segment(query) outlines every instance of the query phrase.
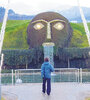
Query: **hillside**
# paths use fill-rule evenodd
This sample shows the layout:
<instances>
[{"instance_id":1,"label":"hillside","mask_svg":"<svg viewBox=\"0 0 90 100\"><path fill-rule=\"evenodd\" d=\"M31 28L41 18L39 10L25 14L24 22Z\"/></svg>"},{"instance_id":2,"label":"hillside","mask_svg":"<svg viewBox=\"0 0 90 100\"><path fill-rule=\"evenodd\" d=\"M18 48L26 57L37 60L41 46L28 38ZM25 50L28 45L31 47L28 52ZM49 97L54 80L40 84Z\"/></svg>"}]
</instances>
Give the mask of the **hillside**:
<instances>
[{"instance_id":1,"label":"hillside","mask_svg":"<svg viewBox=\"0 0 90 100\"><path fill-rule=\"evenodd\" d=\"M27 27L30 21L28 20L8 20L6 30L4 41L3 49L28 49L29 47L27 44L27 34L26 30L27 32ZM73 34L71 42L70 47L87 47L88 45L87 39L84 31L84 27L83 27L82 23L71 23L71 25L74 31L73 30ZM89 28L90 30L90 23L88 23ZM0 24L0 29L1 27L1 22Z\"/></svg>"},{"instance_id":2,"label":"hillside","mask_svg":"<svg viewBox=\"0 0 90 100\"><path fill-rule=\"evenodd\" d=\"M27 27L30 21L26 20L16 20L18 21L14 20L9 20L7 23L6 31L4 41L3 49L24 49L28 48L27 42L26 39L27 41L26 37L27 39L26 34ZM1 23L0 25L1 27Z\"/></svg>"}]
</instances>

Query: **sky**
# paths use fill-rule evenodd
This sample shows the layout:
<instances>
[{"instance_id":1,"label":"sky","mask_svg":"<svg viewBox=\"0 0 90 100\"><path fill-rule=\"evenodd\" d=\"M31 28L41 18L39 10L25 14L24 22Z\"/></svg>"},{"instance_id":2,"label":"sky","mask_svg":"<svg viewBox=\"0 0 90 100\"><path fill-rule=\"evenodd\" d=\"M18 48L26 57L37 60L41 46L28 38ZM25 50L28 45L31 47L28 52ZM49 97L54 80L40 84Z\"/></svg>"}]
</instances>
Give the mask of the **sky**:
<instances>
[{"instance_id":1,"label":"sky","mask_svg":"<svg viewBox=\"0 0 90 100\"><path fill-rule=\"evenodd\" d=\"M50 11L56 11L57 12L63 10L68 9L73 6L77 6L77 0L9 0L10 1L9 6L9 8L14 10L16 13L30 15L34 15L41 12ZM90 0L79 0L81 6L84 7L90 7ZM4 0L0 0L0 6L5 7L6 7L8 0Z\"/></svg>"}]
</instances>

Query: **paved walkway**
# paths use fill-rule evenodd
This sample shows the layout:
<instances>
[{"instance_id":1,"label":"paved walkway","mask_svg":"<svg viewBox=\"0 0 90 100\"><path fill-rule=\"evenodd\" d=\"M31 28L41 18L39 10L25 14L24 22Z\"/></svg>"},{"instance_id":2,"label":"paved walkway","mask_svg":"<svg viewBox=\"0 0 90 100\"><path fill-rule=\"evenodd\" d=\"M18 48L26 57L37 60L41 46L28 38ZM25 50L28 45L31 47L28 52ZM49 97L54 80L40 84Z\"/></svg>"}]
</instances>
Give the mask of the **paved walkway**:
<instances>
[{"instance_id":1,"label":"paved walkway","mask_svg":"<svg viewBox=\"0 0 90 100\"><path fill-rule=\"evenodd\" d=\"M87 95L88 94L90 93L90 84L86 84L70 83L52 83L52 91L50 96L49 97L46 93L45 95L43 94L42 94L41 90L42 84L40 83L34 83L32 84L26 84L11 86L2 86L2 92L4 91L8 91L17 95L18 96L18 100L84 100L84 99Z\"/></svg>"},{"instance_id":2,"label":"paved walkway","mask_svg":"<svg viewBox=\"0 0 90 100\"><path fill-rule=\"evenodd\" d=\"M4 92L3 91L2 96L4 99L5 100L18 100L18 96L12 93L8 92Z\"/></svg>"}]
</instances>

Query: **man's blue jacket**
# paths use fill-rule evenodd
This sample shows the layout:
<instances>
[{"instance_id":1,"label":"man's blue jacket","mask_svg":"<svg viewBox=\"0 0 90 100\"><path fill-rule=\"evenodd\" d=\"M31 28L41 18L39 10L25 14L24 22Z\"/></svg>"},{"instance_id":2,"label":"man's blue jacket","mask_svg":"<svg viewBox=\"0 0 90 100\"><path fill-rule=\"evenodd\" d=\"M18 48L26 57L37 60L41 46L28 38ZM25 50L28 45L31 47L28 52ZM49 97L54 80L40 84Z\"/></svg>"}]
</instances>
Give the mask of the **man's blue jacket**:
<instances>
[{"instance_id":1,"label":"man's blue jacket","mask_svg":"<svg viewBox=\"0 0 90 100\"><path fill-rule=\"evenodd\" d=\"M51 78L51 72L55 71L54 70L53 66L48 62L44 62L41 67L41 77L44 78L44 77L47 78Z\"/></svg>"}]
</instances>

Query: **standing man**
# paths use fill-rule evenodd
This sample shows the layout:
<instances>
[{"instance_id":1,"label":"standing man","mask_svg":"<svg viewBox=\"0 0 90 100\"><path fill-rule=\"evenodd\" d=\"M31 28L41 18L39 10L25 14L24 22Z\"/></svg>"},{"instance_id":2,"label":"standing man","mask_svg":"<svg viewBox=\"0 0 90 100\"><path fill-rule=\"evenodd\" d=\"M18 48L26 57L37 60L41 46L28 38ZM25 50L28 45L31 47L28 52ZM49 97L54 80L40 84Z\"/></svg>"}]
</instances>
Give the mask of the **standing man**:
<instances>
[{"instance_id":1,"label":"standing man","mask_svg":"<svg viewBox=\"0 0 90 100\"><path fill-rule=\"evenodd\" d=\"M46 59L45 57L44 62L41 67L41 76L43 80L42 88L42 92L45 93L46 89L46 81L47 83L47 94L50 95L51 89L51 72L55 71L54 70L53 66L49 63L49 59L47 57Z\"/></svg>"}]
</instances>

